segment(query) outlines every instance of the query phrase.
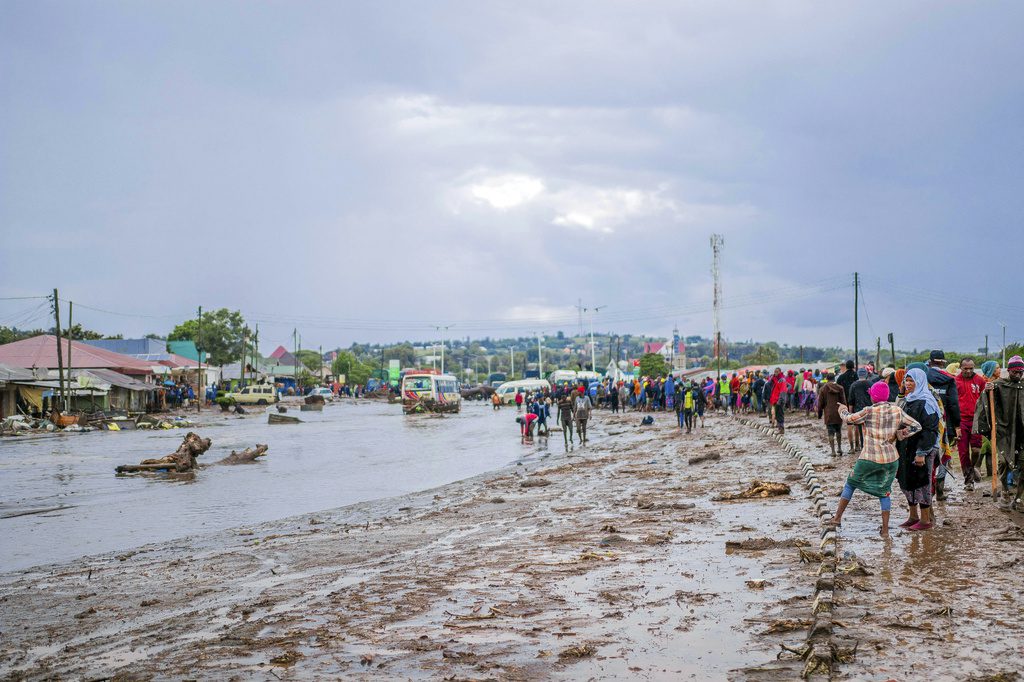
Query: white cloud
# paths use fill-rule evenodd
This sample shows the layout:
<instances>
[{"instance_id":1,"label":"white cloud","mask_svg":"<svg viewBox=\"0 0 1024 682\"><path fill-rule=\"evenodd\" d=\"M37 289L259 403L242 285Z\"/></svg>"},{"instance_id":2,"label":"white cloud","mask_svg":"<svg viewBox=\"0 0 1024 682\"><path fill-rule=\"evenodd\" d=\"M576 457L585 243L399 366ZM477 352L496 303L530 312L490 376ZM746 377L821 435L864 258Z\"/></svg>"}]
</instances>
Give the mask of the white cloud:
<instances>
[{"instance_id":1,"label":"white cloud","mask_svg":"<svg viewBox=\"0 0 1024 682\"><path fill-rule=\"evenodd\" d=\"M545 188L543 183L540 179L523 175L505 175L492 177L470 186L469 191L474 198L490 205L495 209L506 210L530 201L543 192Z\"/></svg>"}]
</instances>

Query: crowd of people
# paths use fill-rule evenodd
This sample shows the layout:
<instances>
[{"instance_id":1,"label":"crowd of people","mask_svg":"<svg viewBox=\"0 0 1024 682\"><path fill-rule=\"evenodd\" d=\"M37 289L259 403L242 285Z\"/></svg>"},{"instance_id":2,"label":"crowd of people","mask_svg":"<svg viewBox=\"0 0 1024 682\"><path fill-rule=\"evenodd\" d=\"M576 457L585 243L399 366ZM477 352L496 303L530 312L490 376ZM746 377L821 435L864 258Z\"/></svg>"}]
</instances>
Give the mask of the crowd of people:
<instances>
[{"instance_id":1,"label":"crowd of people","mask_svg":"<svg viewBox=\"0 0 1024 682\"><path fill-rule=\"evenodd\" d=\"M545 436L553 414L562 428L566 446L586 442L586 428L594 408L675 413L675 424L688 433L703 424L706 411L762 414L779 433L784 433L787 411L800 410L823 421L832 456L841 457L845 451L858 456L831 524L839 525L855 489L879 498L883 533L888 533L892 485L896 483L907 502L908 518L899 526L915 531L927 531L934 525L933 500L944 500L953 457L957 457L965 489L969 491L986 476L996 476L1002 488L995 496L1005 509L1024 506L1024 360L1014 355L1002 370L994 360L980 363L968 357L947 366L944 351L934 350L926 362L914 362L901 369L891 365L878 370L871 364L859 367L851 359L833 371L815 369L731 372L697 381L669 376L598 382L585 386L566 385L515 396L522 437L530 440L535 433ZM501 404L495 395L495 409Z\"/></svg>"},{"instance_id":2,"label":"crowd of people","mask_svg":"<svg viewBox=\"0 0 1024 682\"><path fill-rule=\"evenodd\" d=\"M892 484L896 482L908 503L908 518L899 526L914 531L926 531L934 526L933 499L943 500L952 457L958 458L966 491L982 480L981 469L993 476L993 448L997 457L995 474L1002 487L995 496L1004 508L1019 508L1024 488L1022 473L1024 442L1024 362L1019 355L1008 360L1005 375L995 361L986 361L978 368L972 357L947 366L943 350L931 351L928 363L914 362L904 368L886 367L877 375L871 366L855 369L852 360L838 377L828 374L818 394L818 416L824 420L834 455L842 455L842 429L845 425L848 449L859 456L844 488L836 513L829 523L838 526L855 489L880 499L883 535L888 531Z\"/></svg>"}]
</instances>

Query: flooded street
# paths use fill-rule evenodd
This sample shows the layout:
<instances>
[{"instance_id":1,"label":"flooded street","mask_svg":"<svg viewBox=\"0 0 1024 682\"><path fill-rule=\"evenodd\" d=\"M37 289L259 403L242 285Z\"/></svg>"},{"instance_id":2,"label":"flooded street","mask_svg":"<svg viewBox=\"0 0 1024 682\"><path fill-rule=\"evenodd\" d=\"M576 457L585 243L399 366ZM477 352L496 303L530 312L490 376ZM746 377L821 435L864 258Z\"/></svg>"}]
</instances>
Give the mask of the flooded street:
<instances>
[{"instance_id":1,"label":"flooded street","mask_svg":"<svg viewBox=\"0 0 1024 682\"><path fill-rule=\"evenodd\" d=\"M267 437L272 458L291 451L291 461L205 469L191 485L142 478L116 480L92 506L107 507L119 485L136 491L131 513L165 521L169 543L126 530L119 541L136 547L0 574L0 676L15 680L66 678L289 680L336 679L725 679L770 682L800 678L870 680L909 679L915 670L928 670L932 679L1013 680L1009 663L1019 645L1016 601L1020 547L1019 515L1000 515L980 495L956 490L940 509L941 527L927 534L893 530L888 540L877 535L877 502L856 497L839 535L822 532L818 515L828 515L854 458L830 458L819 423L794 414L784 439L766 434L759 421L711 414L706 427L686 436L660 413L652 426L639 427L640 414L597 415L590 445L565 452L560 434L523 446L512 427L514 412L469 405L458 418L406 419L380 404L326 409L321 423L267 428L254 420L204 429L225 452ZM404 460L390 445L377 469L355 454L336 460L309 451L302 430L323 444L372 437L354 422L385 424L421 458ZM189 538L180 533L169 497L191 494L206 512L187 511ZM171 446L182 431L165 434L92 434L100 442L125 436L162 446ZM38 520L60 530L78 555L96 540L76 544L61 520L79 508ZM230 481L231 501L215 501L217 490L203 479ZM243 480L273 500L247 499ZM221 531L200 522L222 509ZM445 441L451 453L421 443ZM268 506L277 520L257 521ZM313 471L300 471L300 462L318 462ZM343 461L360 474L347 478Z\"/></svg>"},{"instance_id":2,"label":"flooded street","mask_svg":"<svg viewBox=\"0 0 1024 682\"><path fill-rule=\"evenodd\" d=\"M288 410L306 423L296 425L268 425L265 416L225 417L206 410L200 419L213 425L192 428L213 441L213 448L199 460L209 465L233 451L263 443L270 445L267 457L252 465L210 468L198 473L192 481L173 481L151 476L114 477L114 467L173 452L189 429L81 433L28 439L8 438L0 440L0 571L12 570L220 530L427 489L501 467L536 451L524 448L517 439L513 408L496 413L481 403L466 403L462 414L442 416L403 416L400 406L367 401L328 404L323 413ZM42 514L24 514L33 510L66 508Z\"/></svg>"}]
</instances>

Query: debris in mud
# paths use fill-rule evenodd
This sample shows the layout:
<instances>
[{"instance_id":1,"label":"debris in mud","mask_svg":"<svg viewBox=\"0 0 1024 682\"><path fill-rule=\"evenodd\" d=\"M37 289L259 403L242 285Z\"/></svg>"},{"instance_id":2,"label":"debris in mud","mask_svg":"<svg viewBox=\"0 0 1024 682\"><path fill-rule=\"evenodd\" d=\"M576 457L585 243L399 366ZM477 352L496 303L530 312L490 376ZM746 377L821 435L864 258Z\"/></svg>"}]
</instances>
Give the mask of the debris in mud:
<instances>
[{"instance_id":1,"label":"debris in mud","mask_svg":"<svg viewBox=\"0 0 1024 682\"><path fill-rule=\"evenodd\" d=\"M666 510L686 510L693 509L697 506L693 503L677 502L659 502L649 497L641 497L637 497L637 508L643 510L655 510L659 509Z\"/></svg>"},{"instance_id":2,"label":"debris in mud","mask_svg":"<svg viewBox=\"0 0 1024 682\"><path fill-rule=\"evenodd\" d=\"M274 413L270 413L268 416L268 424L293 424L302 423L302 420L297 417Z\"/></svg>"},{"instance_id":3,"label":"debris in mud","mask_svg":"<svg viewBox=\"0 0 1024 682\"><path fill-rule=\"evenodd\" d=\"M873 575L869 570L868 572L866 562L854 556L849 563L841 566L837 566L836 571L845 575L859 577Z\"/></svg>"},{"instance_id":4,"label":"debris in mud","mask_svg":"<svg viewBox=\"0 0 1024 682\"><path fill-rule=\"evenodd\" d=\"M263 444L257 444L255 448L247 448L241 452L231 451L230 455L215 463L219 465L232 465L248 463L253 463L260 457L266 454L269 445Z\"/></svg>"},{"instance_id":5,"label":"debris in mud","mask_svg":"<svg viewBox=\"0 0 1024 682\"><path fill-rule=\"evenodd\" d=\"M148 600L143 600L139 605L144 608L153 606L162 602L158 599L150 599Z\"/></svg>"},{"instance_id":6,"label":"debris in mud","mask_svg":"<svg viewBox=\"0 0 1024 682\"><path fill-rule=\"evenodd\" d=\"M601 539L599 543L601 547L609 546L615 544L628 544L630 541L624 537L618 534L609 534L609 535Z\"/></svg>"},{"instance_id":7,"label":"debris in mud","mask_svg":"<svg viewBox=\"0 0 1024 682\"><path fill-rule=\"evenodd\" d=\"M660 545L669 543L674 535L671 530L664 533L653 533L643 538L643 543L647 545Z\"/></svg>"},{"instance_id":8,"label":"debris in mud","mask_svg":"<svg viewBox=\"0 0 1024 682\"><path fill-rule=\"evenodd\" d=\"M758 590L762 590L769 586L773 585L773 582L763 579L755 579L753 580L746 580L745 582L746 586L750 589Z\"/></svg>"},{"instance_id":9,"label":"debris in mud","mask_svg":"<svg viewBox=\"0 0 1024 682\"><path fill-rule=\"evenodd\" d=\"M520 487L525 488L544 487L553 484L550 480L543 478L528 478L520 483Z\"/></svg>"},{"instance_id":10,"label":"debris in mud","mask_svg":"<svg viewBox=\"0 0 1024 682\"><path fill-rule=\"evenodd\" d=\"M506 503L506 499L500 496L490 498L489 502L495 504L501 504Z\"/></svg>"},{"instance_id":11,"label":"debris in mud","mask_svg":"<svg viewBox=\"0 0 1024 682\"><path fill-rule=\"evenodd\" d=\"M601 528L601 532L614 533L618 532L615 526L611 524L606 524Z\"/></svg>"},{"instance_id":12,"label":"debris in mud","mask_svg":"<svg viewBox=\"0 0 1024 682\"><path fill-rule=\"evenodd\" d=\"M777 634L795 631L802 631L808 629L812 624L811 620L795 619L779 619L771 622L767 628L759 634L765 635L772 634Z\"/></svg>"},{"instance_id":13,"label":"debris in mud","mask_svg":"<svg viewBox=\"0 0 1024 682\"><path fill-rule=\"evenodd\" d=\"M754 551L783 547L801 547L810 545L808 541L798 538L791 538L783 540L777 540L769 538L749 538L741 541L725 541L726 550Z\"/></svg>"},{"instance_id":14,"label":"debris in mud","mask_svg":"<svg viewBox=\"0 0 1024 682\"><path fill-rule=\"evenodd\" d=\"M762 498L789 495L791 490L789 485L782 483L758 480L754 480L748 488L738 493L724 494L718 496L713 499L716 501L730 501L734 500Z\"/></svg>"},{"instance_id":15,"label":"debris in mud","mask_svg":"<svg viewBox=\"0 0 1024 682\"><path fill-rule=\"evenodd\" d=\"M193 432L189 432L184 438L182 443L174 453L161 458L144 460L138 465L119 465L115 470L117 474L128 473L150 472L164 470L168 471L183 472L194 471L198 466L197 457L203 454L211 447L212 443L209 438L201 438Z\"/></svg>"},{"instance_id":16,"label":"debris in mud","mask_svg":"<svg viewBox=\"0 0 1024 682\"><path fill-rule=\"evenodd\" d=\"M721 455L718 453L708 453L700 456L692 457L688 459L688 464L691 465L701 464L702 463L712 461L717 461L721 459Z\"/></svg>"},{"instance_id":17,"label":"debris in mud","mask_svg":"<svg viewBox=\"0 0 1024 682\"><path fill-rule=\"evenodd\" d=\"M584 644L582 645L575 645L562 650L558 655L560 659L580 659L592 656L596 653L597 649L596 647L590 644Z\"/></svg>"},{"instance_id":18,"label":"debris in mud","mask_svg":"<svg viewBox=\"0 0 1024 682\"><path fill-rule=\"evenodd\" d=\"M96 614L97 612L95 608L90 607L90 608L83 611L79 613L75 614L74 618L80 620Z\"/></svg>"},{"instance_id":19,"label":"debris in mud","mask_svg":"<svg viewBox=\"0 0 1024 682\"><path fill-rule=\"evenodd\" d=\"M360 661L360 665L368 666L372 664L375 658L374 654L362 654Z\"/></svg>"},{"instance_id":20,"label":"debris in mud","mask_svg":"<svg viewBox=\"0 0 1024 682\"><path fill-rule=\"evenodd\" d=\"M800 559L802 563L818 564L822 562L823 556L821 552L799 548Z\"/></svg>"},{"instance_id":21,"label":"debris in mud","mask_svg":"<svg viewBox=\"0 0 1024 682\"><path fill-rule=\"evenodd\" d=\"M952 617L953 611L950 606L946 605L939 608L928 611L927 615L933 616L946 617Z\"/></svg>"}]
</instances>

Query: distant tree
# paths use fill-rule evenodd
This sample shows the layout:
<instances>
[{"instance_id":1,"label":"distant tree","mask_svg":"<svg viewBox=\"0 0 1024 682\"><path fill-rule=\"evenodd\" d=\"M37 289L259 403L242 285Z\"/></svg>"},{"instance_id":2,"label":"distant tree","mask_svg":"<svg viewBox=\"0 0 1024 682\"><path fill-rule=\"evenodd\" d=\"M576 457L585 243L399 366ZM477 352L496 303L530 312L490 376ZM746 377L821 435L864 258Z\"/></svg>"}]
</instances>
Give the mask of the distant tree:
<instances>
[{"instance_id":1,"label":"distant tree","mask_svg":"<svg viewBox=\"0 0 1024 682\"><path fill-rule=\"evenodd\" d=\"M81 325L76 323L70 328L66 330L62 330L62 334L65 338L69 338L73 340L88 340L111 339L123 339L122 335L109 336L83 328Z\"/></svg>"},{"instance_id":2,"label":"distant tree","mask_svg":"<svg viewBox=\"0 0 1024 682\"><path fill-rule=\"evenodd\" d=\"M156 333L147 333L144 338L148 339L161 340L166 340L166 337L160 335Z\"/></svg>"},{"instance_id":3,"label":"distant tree","mask_svg":"<svg viewBox=\"0 0 1024 682\"><path fill-rule=\"evenodd\" d=\"M243 337L249 331L240 311L233 311L223 308L218 310L204 313L200 338L199 320L195 319L187 320L176 326L167 337L168 341L181 340L191 340L203 351L207 352L211 365L223 365L237 360Z\"/></svg>"},{"instance_id":4,"label":"distant tree","mask_svg":"<svg viewBox=\"0 0 1024 682\"><path fill-rule=\"evenodd\" d=\"M639 370L640 376L656 377L663 376L667 374L669 370L668 364L662 355L655 353L646 353L640 359Z\"/></svg>"},{"instance_id":5,"label":"distant tree","mask_svg":"<svg viewBox=\"0 0 1024 682\"><path fill-rule=\"evenodd\" d=\"M780 354L776 348L772 347L772 344L765 344L757 347L756 351L743 357L743 361L748 364L761 365L768 365L774 363L778 363L780 359Z\"/></svg>"},{"instance_id":6,"label":"distant tree","mask_svg":"<svg viewBox=\"0 0 1024 682\"><path fill-rule=\"evenodd\" d=\"M369 365L358 360L354 353L350 351L340 351L337 358L332 362L331 367L332 374L336 375L345 375L346 381L349 385L365 384L370 377L374 368Z\"/></svg>"},{"instance_id":7,"label":"distant tree","mask_svg":"<svg viewBox=\"0 0 1024 682\"><path fill-rule=\"evenodd\" d=\"M316 351L305 349L297 351L295 354L299 361L301 361L303 365L311 371L319 371L322 362L320 354Z\"/></svg>"},{"instance_id":8,"label":"distant tree","mask_svg":"<svg viewBox=\"0 0 1024 682\"><path fill-rule=\"evenodd\" d=\"M398 359L402 368L416 367L416 354L412 344L406 342L386 348L383 356L386 364L388 360L394 359Z\"/></svg>"}]
</instances>

